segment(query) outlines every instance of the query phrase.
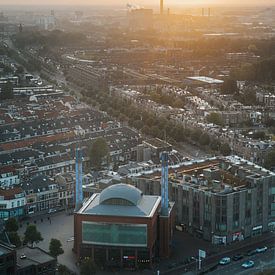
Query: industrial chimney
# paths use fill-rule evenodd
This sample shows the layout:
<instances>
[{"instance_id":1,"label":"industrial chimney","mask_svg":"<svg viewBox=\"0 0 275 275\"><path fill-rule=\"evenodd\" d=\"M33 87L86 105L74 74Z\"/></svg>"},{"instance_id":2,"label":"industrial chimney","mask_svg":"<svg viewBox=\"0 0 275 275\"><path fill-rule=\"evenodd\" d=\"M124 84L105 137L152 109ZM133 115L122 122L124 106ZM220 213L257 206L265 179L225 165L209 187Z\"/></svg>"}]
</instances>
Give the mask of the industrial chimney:
<instances>
[{"instance_id":1,"label":"industrial chimney","mask_svg":"<svg viewBox=\"0 0 275 275\"><path fill-rule=\"evenodd\" d=\"M160 0L160 15L163 15L163 11L164 7L163 0Z\"/></svg>"}]
</instances>

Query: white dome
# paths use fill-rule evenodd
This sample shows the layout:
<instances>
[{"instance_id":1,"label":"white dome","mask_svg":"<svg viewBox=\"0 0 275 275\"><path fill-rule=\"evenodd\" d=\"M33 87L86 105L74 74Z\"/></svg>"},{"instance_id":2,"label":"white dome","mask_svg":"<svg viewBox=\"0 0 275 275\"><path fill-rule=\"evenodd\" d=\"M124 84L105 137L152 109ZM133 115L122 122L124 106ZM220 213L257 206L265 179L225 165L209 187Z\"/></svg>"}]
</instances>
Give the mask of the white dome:
<instances>
[{"instance_id":1,"label":"white dome","mask_svg":"<svg viewBox=\"0 0 275 275\"><path fill-rule=\"evenodd\" d=\"M115 199L119 199L124 200L129 202L133 205L137 205L141 198L143 194L140 190L133 186L125 184L115 184L106 188L101 192L99 200L99 203L102 204L108 200Z\"/></svg>"}]
</instances>

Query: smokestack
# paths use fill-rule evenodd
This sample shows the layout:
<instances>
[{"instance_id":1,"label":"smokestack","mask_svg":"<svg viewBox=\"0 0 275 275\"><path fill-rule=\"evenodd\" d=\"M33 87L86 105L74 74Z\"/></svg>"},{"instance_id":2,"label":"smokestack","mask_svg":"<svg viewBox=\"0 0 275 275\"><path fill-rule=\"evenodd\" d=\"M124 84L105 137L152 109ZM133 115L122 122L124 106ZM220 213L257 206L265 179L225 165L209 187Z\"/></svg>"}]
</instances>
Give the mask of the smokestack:
<instances>
[{"instance_id":1,"label":"smokestack","mask_svg":"<svg viewBox=\"0 0 275 275\"><path fill-rule=\"evenodd\" d=\"M208 9L208 14L209 18L211 14L211 11L209 7Z\"/></svg>"},{"instance_id":2,"label":"smokestack","mask_svg":"<svg viewBox=\"0 0 275 275\"><path fill-rule=\"evenodd\" d=\"M163 15L163 12L164 5L163 1L165 0L160 0L160 14Z\"/></svg>"},{"instance_id":3,"label":"smokestack","mask_svg":"<svg viewBox=\"0 0 275 275\"><path fill-rule=\"evenodd\" d=\"M204 17L204 8L202 8L202 17Z\"/></svg>"}]
</instances>

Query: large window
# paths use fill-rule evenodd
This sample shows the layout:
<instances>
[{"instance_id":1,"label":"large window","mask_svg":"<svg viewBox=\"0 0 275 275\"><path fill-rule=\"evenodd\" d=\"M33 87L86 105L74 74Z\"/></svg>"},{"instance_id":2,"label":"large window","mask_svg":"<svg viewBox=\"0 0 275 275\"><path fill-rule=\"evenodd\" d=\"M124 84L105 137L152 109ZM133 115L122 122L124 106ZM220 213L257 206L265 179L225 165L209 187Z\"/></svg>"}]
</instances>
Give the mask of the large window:
<instances>
[{"instance_id":1,"label":"large window","mask_svg":"<svg viewBox=\"0 0 275 275\"><path fill-rule=\"evenodd\" d=\"M105 245L126 246L143 247L147 247L147 225L127 224L118 224L104 223L86 222L82 222L82 242L87 243Z\"/></svg>"}]
</instances>

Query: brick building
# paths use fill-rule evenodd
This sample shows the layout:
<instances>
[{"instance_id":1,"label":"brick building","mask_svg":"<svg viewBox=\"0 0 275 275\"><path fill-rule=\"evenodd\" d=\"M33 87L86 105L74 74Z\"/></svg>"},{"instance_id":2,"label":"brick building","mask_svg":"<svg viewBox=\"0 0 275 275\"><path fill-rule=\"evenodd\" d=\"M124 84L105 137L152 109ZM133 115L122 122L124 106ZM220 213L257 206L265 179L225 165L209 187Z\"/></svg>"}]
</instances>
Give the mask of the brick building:
<instances>
[{"instance_id":1,"label":"brick building","mask_svg":"<svg viewBox=\"0 0 275 275\"><path fill-rule=\"evenodd\" d=\"M150 196L144 195L138 188L124 184L115 184L105 189L100 193L93 194L89 200L84 205L75 215L74 220L74 249L79 259L86 257L91 257L98 265L111 266L117 266L125 268L136 268L141 265L151 267L155 259L161 257L169 257L170 251L170 246L174 221L174 204L170 203L168 216L165 218L160 215L161 205L161 196Z\"/></svg>"}]
</instances>

